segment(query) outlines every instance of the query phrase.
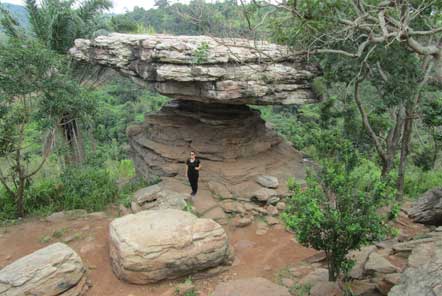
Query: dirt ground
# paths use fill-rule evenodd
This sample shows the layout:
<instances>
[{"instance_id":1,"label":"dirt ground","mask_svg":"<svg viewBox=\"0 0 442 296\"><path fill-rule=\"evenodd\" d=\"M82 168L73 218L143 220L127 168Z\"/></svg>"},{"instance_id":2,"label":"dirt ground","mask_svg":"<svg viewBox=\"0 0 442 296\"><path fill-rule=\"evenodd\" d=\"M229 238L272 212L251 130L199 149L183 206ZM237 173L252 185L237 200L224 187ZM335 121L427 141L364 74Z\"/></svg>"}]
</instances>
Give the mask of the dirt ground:
<instances>
[{"instance_id":1,"label":"dirt ground","mask_svg":"<svg viewBox=\"0 0 442 296\"><path fill-rule=\"evenodd\" d=\"M19 224L0 228L0 268L19 258L57 241L64 242L73 248L81 257L89 270L89 276L92 286L87 295L94 296L140 296L159 295L185 279L174 281L165 281L158 284L138 286L125 283L117 279L112 272L108 251L108 226L113 217L109 215L91 215L74 219L63 218L53 222L49 222L44 219L36 219L26 220ZM200 296L208 295L219 282L234 279L260 276L275 281L278 273L289 266L316 253L314 250L305 248L294 241L293 235L280 227L272 228L264 235L260 236L256 235L256 224L243 228L234 228L230 226L225 226L231 243L234 248L236 257L233 266L226 272L208 279L193 280Z\"/></svg>"}]
</instances>

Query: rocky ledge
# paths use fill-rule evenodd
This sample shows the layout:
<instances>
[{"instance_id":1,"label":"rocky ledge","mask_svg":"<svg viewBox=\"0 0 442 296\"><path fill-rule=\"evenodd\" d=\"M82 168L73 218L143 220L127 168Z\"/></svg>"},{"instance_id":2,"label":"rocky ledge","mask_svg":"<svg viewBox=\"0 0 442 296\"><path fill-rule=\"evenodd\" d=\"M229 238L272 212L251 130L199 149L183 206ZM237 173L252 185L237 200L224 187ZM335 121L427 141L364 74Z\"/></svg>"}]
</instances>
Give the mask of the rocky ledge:
<instances>
[{"instance_id":1,"label":"rocky ledge","mask_svg":"<svg viewBox=\"0 0 442 296\"><path fill-rule=\"evenodd\" d=\"M312 80L320 72L316 65L306 63L306 57L292 52L286 47L261 41L231 38L216 38L205 36L134 35L113 33L105 36L99 36L92 40L77 39L70 53L76 60L113 68L147 85L160 93L176 99L193 100L210 103L267 105L272 104L299 104L317 101L312 88Z\"/></svg>"}]
</instances>

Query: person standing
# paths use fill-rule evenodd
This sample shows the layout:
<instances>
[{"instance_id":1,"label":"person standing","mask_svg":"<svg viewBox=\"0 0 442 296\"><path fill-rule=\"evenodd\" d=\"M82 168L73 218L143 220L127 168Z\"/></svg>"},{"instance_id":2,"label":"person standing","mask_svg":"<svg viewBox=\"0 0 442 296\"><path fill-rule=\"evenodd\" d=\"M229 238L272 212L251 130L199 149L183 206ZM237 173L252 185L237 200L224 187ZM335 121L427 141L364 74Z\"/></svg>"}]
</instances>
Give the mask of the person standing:
<instances>
[{"instance_id":1,"label":"person standing","mask_svg":"<svg viewBox=\"0 0 442 296\"><path fill-rule=\"evenodd\" d=\"M201 168L200 160L196 157L196 153L193 151L190 152L190 157L186 162L186 174L190 183L192 191L190 196L195 196L197 192L198 188L198 184L199 172Z\"/></svg>"}]
</instances>

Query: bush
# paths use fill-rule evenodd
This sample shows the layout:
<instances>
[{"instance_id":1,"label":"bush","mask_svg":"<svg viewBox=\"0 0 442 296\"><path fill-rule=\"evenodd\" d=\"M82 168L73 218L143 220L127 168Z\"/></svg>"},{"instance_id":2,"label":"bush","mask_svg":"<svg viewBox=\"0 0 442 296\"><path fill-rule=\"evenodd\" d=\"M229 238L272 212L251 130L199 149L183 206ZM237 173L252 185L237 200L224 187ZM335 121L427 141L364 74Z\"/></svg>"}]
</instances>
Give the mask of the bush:
<instances>
[{"instance_id":1,"label":"bush","mask_svg":"<svg viewBox=\"0 0 442 296\"><path fill-rule=\"evenodd\" d=\"M440 187L442 184L442 170L437 170L423 171L417 167L409 166L407 173L405 177L405 194L412 198L416 198L428 190L436 187Z\"/></svg>"},{"instance_id":2,"label":"bush","mask_svg":"<svg viewBox=\"0 0 442 296\"><path fill-rule=\"evenodd\" d=\"M371 181L360 179L360 171L356 170L354 165L357 161L344 152L343 157L337 162L330 162L324 163L322 171L317 175L310 174L307 179L307 187L303 192L298 185L292 196L287 199L287 207L281 218L290 229L294 231L299 242L305 246L325 251L328 260L329 274L329 281L335 281L340 274L349 271L353 262L347 259L347 254L352 250L358 249L362 246L383 238L388 232L382 217L377 214L377 210L389 199L389 187L378 178L373 177Z\"/></svg>"},{"instance_id":3,"label":"bush","mask_svg":"<svg viewBox=\"0 0 442 296\"><path fill-rule=\"evenodd\" d=\"M80 209L85 209L89 211L98 211L103 210L106 205L114 201L118 194L118 189L115 182L104 169L99 169L95 167L70 167L64 171L60 178L63 185L63 193L64 197L63 202L63 210Z\"/></svg>"}]
</instances>

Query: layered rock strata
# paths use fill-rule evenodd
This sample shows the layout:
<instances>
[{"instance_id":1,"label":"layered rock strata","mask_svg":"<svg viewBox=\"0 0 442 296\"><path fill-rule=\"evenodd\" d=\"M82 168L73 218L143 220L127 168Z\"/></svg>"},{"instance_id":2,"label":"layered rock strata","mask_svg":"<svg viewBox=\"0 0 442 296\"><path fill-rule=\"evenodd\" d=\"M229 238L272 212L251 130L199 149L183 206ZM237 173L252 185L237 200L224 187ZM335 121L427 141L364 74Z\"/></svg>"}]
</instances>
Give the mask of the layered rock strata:
<instances>
[{"instance_id":1,"label":"layered rock strata","mask_svg":"<svg viewBox=\"0 0 442 296\"><path fill-rule=\"evenodd\" d=\"M306 63L304 55L296 55L286 47L260 41L231 38L215 38L204 36L134 35L113 33L106 36L99 36L92 40L77 39L70 53L76 60L113 68L146 84L162 94L178 99L202 101L208 103L249 104L296 104L316 101L311 87L311 80L318 74L318 68L314 65Z\"/></svg>"},{"instance_id":2,"label":"layered rock strata","mask_svg":"<svg viewBox=\"0 0 442 296\"><path fill-rule=\"evenodd\" d=\"M131 127L127 130L131 151L138 174L148 179L156 177L184 177L184 163L191 149L196 151L203 164L200 178L202 185L211 183L227 196L248 200L255 199L262 195L259 190L268 185L255 181L258 176L273 176L281 181L279 186L272 183L270 187L278 187L272 197L274 202L287 192L286 180L290 176L300 179L304 178L303 160L301 154L294 149L262 120L258 111L251 108L246 104L266 105L275 104L299 104L317 102L312 87L312 81L319 73L318 66L308 63L305 56L295 54L286 47L265 42L240 39L226 39L200 36L133 35L115 33L90 40L78 39L69 53L78 61L112 68L157 91L174 99L155 114L147 114L143 124ZM267 183L272 180L263 180Z\"/></svg>"},{"instance_id":3,"label":"layered rock strata","mask_svg":"<svg viewBox=\"0 0 442 296\"><path fill-rule=\"evenodd\" d=\"M231 264L233 260L232 250L228 243L227 236L223 228L212 220L199 218L187 212L172 209L144 211L115 219L110 225L110 255L114 272L119 278L131 283L142 284L157 282L166 279L174 279L209 269Z\"/></svg>"}]
</instances>

